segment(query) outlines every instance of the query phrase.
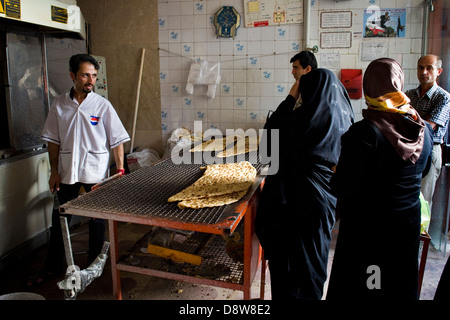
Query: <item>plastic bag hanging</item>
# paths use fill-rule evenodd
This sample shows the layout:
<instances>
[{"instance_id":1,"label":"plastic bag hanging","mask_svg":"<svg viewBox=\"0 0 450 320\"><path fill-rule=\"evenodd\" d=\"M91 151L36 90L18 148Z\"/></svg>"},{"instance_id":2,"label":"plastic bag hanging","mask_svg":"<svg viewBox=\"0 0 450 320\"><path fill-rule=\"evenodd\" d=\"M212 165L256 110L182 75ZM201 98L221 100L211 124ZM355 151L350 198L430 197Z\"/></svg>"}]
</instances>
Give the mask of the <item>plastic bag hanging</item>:
<instances>
[{"instance_id":1,"label":"plastic bag hanging","mask_svg":"<svg viewBox=\"0 0 450 320\"><path fill-rule=\"evenodd\" d=\"M192 95L194 91L194 86L199 85L207 85L208 87L207 96L214 99L217 86L220 82L220 62L196 61L191 64L186 87L186 92Z\"/></svg>"}]
</instances>

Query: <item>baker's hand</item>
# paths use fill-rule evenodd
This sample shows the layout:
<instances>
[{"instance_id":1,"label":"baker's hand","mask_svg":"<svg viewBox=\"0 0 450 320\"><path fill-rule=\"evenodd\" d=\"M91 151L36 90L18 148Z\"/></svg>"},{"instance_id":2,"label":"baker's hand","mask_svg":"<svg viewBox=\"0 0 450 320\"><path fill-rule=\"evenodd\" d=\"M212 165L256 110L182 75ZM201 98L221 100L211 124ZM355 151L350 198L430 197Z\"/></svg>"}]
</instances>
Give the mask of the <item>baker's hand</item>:
<instances>
[{"instance_id":1,"label":"baker's hand","mask_svg":"<svg viewBox=\"0 0 450 320\"><path fill-rule=\"evenodd\" d=\"M294 100L298 100L298 99L300 95L299 86L299 80L296 80L296 81L291 88L290 93L288 93L296 99Z\"/></svg>"},{"instance_id":2,"label":"baker's hand","mask_svg":"<svg viewBox=\"0 0 450 320\"><path fill-rule=\"evenodd\" d=\"M54 193L55 191L59 191L60 180L60 176L59 176L58 172L52 170L49 180L49 187L51 192Z\"/></svg>"}]
</instances>

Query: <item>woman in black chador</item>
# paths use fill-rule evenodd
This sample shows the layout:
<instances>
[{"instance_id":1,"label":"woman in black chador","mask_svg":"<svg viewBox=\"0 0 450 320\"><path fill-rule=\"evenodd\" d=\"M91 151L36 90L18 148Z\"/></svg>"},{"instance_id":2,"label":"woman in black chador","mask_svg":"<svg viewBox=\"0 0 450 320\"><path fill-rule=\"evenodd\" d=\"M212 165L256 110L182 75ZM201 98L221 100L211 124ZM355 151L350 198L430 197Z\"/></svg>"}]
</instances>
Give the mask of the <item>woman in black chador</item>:
<instances>
[{"instance_id":1,"label":"woman in black chador","mask_svg":"<svg viewBox=\"0 0 450 320\"><path fill-rule=\"evenodd\" d=\"M272 299L293 299L320 300L323 293L323 285L327 277L327 264L331 231L335 221L335 211L336 199L330 192L330 179L340 154L340 139L342 134L347 131L353 121L353 113L348 95L341 83L330 70L323 69L315 69L304 75L294 85L288 96L266 122L265 129L279 129L279 169L276 175L267 175L258 206L256 220L256 232L264 250L265 258L269 260L272 295ZM277 143L276 139L268 142L273 144Z\"/></svg>"},{"instance_id":2,"label":"woman in black chador","mask_svg":"<svg viewBox=\"0 0 450 320\"><path fill-rule=\"evenodd\" d=\"M338 198L339 231L326 299L335 300L411 300L418 299L418 255L420 234L421 206L419 199L422 175L425 171L430 160L432 145L431 135L425 122L409 104L409 98L402 92L404 75L402 68L395 60L383 58L372 61L367 68L363 80L363 88L367 107L362 114L364 119L354 124L342 138L342 150L336 172L332 180L332 186Z\"/></svg>"}]
</instances>

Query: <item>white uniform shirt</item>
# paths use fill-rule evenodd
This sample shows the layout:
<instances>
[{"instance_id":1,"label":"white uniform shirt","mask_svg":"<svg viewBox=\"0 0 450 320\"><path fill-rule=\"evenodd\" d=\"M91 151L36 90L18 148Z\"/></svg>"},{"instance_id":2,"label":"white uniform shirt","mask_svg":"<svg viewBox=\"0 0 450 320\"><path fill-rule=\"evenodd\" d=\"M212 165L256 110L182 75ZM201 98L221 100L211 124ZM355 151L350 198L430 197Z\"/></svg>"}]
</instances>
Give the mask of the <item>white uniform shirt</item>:
<instances>
[{"instance_id":1,"label":"white uniform shirt","mask_svg":"<svg viewBox=\"0 0 450 320\"><path fill-rule=\"evenodd\" d=\"M98 94L90 92L80 106L76 99L72 99L69 93L58 96L51 107L42 132L42 140L60 145L59 162L58 170L61 178L61 183L72 184L79 182L92 184L97 183L107 177L110 154L110 150L125 142L130 140L129 136L110 102Z\"/></svg>"}]
</instances>

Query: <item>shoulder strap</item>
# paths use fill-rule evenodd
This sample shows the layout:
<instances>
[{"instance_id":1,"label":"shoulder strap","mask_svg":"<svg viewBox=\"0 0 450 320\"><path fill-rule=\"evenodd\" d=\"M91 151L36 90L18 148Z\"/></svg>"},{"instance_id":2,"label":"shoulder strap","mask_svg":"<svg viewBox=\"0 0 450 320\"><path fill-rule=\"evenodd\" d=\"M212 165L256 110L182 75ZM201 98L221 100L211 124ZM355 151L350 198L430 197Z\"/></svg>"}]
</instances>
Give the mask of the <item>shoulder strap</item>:
<instances>
[{"instance_id":1,"label":"shoulder strap","mask_svg":"<svg viewBox=\"0 0 450 320\"><path fill-rule=\"evenodd\" d=\"M378 139L384 139L384 136L379 128L372 122L366 119L363 119L363 121L367 123L367 124L373 128L376 134Z\"/></svg>"}]
</instances>

